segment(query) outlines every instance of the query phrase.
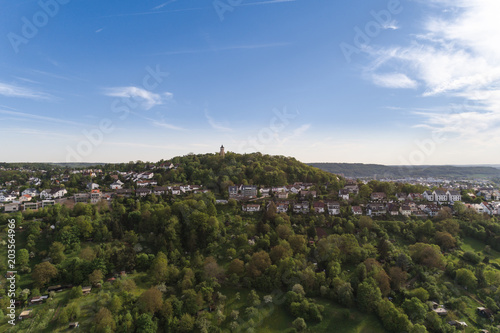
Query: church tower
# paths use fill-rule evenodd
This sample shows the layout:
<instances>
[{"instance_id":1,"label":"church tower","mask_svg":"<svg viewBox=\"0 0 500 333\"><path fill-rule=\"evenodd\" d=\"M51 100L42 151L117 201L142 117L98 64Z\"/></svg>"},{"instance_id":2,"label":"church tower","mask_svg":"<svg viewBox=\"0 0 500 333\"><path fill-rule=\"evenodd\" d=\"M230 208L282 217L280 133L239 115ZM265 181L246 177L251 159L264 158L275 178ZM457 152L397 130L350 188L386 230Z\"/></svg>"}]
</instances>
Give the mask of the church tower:
<instances>
[{"instance_id":1,"label":"church tower","mask_svg":"<svg viewBox=\"0 0 500 333\"><path fill-rule=\"evenodd\" d=\"M221 144L220 151L219 155L223 158L225 157L225 152L223 144L222 146Z\"/></svg>"}]
</instances>

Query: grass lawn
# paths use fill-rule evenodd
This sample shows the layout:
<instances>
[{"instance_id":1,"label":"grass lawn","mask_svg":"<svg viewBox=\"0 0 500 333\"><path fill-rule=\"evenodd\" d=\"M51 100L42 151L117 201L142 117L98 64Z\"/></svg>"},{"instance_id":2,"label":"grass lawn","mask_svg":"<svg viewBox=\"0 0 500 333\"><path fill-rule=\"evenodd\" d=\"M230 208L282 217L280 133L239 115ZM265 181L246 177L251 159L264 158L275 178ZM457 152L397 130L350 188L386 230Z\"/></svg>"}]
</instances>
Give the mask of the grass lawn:
<instances>
[{"instance_id":1,"label":"grass lawn","mask_svg":"<svg viewBox=\"0 0 500 333\"><path fill-rule=\"evenodd\" d=\"M486 245L482 242L473 238L469 237L466 237L462 239L462 243L461 249L464 251L477 252L481 252L482 255L485 255L489 257L491 262L496 262L494 263L500 264L500 252L497 251L493 249L492 248L489 254L486 254L482 252L484 249Z\"/></svg>"},{"instance_id":2,"label":"grass lawn","mask_svg":"<svg viewBox=\"0 0 500 333\"><path fill-rule=\"evenodd\" d=\"M323 321L319 323L308 322L308 332L334 332L357 333L381 333L386 332L383 328L379 320L373 315L368 315L360 312L354 309L346 309L337 304L327 300L317 299L316 302L324 306ZM283 305L263 305L259 311L259 320L256 320L255 332L272 333L285 332L293 326L291 324L294 319L287 311ZM249 291L250 290L244 289L224 288L220 291L227 296L227 301L225 309L225 314L228 318L225 327L231 320L229 318L232 310L238 310L240 314L240 318L244 318L245 308L249 306L246 301ZM240 292L240 300L235 299L236 292ZM265 293L259 293L261 300ZM224 331L229 333L229 330Z\"/></svg>"}]
</instances>

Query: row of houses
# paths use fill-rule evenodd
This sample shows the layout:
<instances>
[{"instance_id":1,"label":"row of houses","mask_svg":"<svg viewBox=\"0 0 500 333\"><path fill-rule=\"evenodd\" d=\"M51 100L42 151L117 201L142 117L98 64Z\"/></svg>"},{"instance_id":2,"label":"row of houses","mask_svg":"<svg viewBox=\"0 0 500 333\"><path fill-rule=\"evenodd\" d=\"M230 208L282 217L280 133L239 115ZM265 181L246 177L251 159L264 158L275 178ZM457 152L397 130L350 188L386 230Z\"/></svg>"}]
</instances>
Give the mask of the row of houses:
<instances>
[{"instance_id":1,"label":"row of houses","mask_svg":"<svg viewBox=\"0 0 500 333\"><path fill-rule=\"evenodd\" d=\"M403 216L408 217L413 216L421 218L434 217L439 213L443 206L438 203L412 202L407 200L405 203L395 202L380 202L372 201L365 205L351 206L351 213L354 215L365 215L373 217L384 216ZM327 213L333 216L340 215L341 211L341 203L334 201L316 201L311 204L307 201L299 201L295 202L284 200L274 202L277 213L285 213L292 212L296 214L306 214L313 213L320 214ZM486 202L476 205L465 205L475 210L479 213L486 213L492 215L500 215L500 202L487 203ZM253 204L250 203L242 205L242 211L250 213L262 211L262 205L257 203ZM266 206L269 208L270 203Z\"/></svg>"},{"instance_id":2,"label":"row of houses","mask_svg":"<svg viewBox=\"0 0 500 333\"><path fill-rule=\"evenodd\" d=\"M135 193L136 196L143 197L153 194L158 195L165 195L170 194L175 196L190 193L207 193L211 191L200 186L196 185L187 185L185 186L162 186L151 188L139 188L135 190L127 189L120 189L115 191L115 194L119 196L130 196Z\"/></svg>"},{"instance_id":3,"label":"row of houses","mask_svg":"<svg viewBox=\"0 0 500 333\"><path fill-rule=\"evenodd\" d=\"M316 195L316 191L308 191L314 185L311 183L307 183L297 182L292 185L269 187L259 187L255 185L241 185L229 186L228 189L229 199L244 200L248 200L253 199L258 197L258 193L262 198L269 197L273 194L276 198L281 199L287 199L290 194L300 194L303 198L308 195L312 195L315 199Z\"/></svg>"},{"instance_id":4,"label":"row of houses","mask_svg":"<svg viewBox=\"0 0 500 333\"><path fill-rule=\"evenodd\" d=\"M465 204L466 207L475 211L480 214L496 215L500 215L500 201L495 201L491 202L482 202L479 204Z\"/></svg>"},{"instance_id":5,"label":"row of houses","mask_svg":"<svg viewBox=\"0 0 500 333\"><path fill-rule=\"evenodd\" d=\"M55 205L55 200L43 200L40 202L27 202L20 204L22 203L13 203L5 204L4 207L4 212L8 213L12 212L16 212L22 210L37 210L37 209Z\"/></svg>"},{"instance_id":6,"label":"row of houses","mask_svg":"<svg viewBox=\"0 0 500 333\"><path fill-rule=\"evenodd\" d=\"M300 214L307 214L311 212L311 204L307 201L296 202L284 201L276 201L275 204L277 213L287 213L291 209L293 213ZM326 212L330 215L340 215L340 203L332 201L325 202L321 201L317 201L312 204L312 211L315 213L321 214ZM260 204L244 204L241 209L246 212L257 212L261 211L262 207ZM356 216L361 214L361 209L356 209L355 212ZM270 202L267 207L269 208Z\"/></svg>"}]
</instances>

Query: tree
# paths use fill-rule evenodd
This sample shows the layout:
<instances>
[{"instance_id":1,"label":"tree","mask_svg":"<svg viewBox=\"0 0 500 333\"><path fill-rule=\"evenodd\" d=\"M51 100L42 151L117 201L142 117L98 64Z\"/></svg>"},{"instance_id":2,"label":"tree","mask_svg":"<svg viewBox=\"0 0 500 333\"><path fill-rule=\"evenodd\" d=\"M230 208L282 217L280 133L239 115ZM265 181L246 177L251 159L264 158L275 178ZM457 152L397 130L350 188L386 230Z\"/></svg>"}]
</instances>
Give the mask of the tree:
<instances>
[{"instance_id":1,"label":"tree","mask_svg":"<svg viewBox=\"0 0 500 333\"><path fill-rule=\"evenodd\" d=\"M139 317L136 322L136 332L139 333L153 333L157 332L157 326L156 322L153 321L152 316L153 315L146 313L142 313Z\"/></svg>"},{"instance_id":2,"label":"tree","mask_svg":"<svg viewBox=\"0 0 500 333\"><path fill-rule=\"evenodd\" d=\"M456 245L456 241L455 239L450 233L446 232L437 232L435 238L436 241L438 245L440 245L443 250L448 250L454 248Z\"/></svg>"},{"instance_id":3,"label":"tree","mask_svg":"<svg viewBox=\"0 0 500 333\"><path fill-rule=\"evenodd\" d=\"M307 325L304 319L299 317L300 318L296 318L292 323L293 327L299 332L305 331L307 329Z\"/></svg>"},{"instance_id":4,"label":"tree","mask_svg":"<svg viewBox=\"0 0 500 333\"><path fill-rule=\"evenodd\" d=\"M49 251L49 256L51 257L52 261L54 264L58 264L62 262L65 258L64 249L65 251L65 246L61 243L56 241L51 244Z\"/></svg>"},{"instance_id":5,"label":"tree","mask_svg":"<svg viewBox=\"0 0 500 333\"><path fill-rule=\"evenodd\" d=\"M83 295L82 288L81 286L77 286L72 288L69 294L70 299L76 299L82 296Z\"/></svg>"},{"instance_id":6,"label":"tree","mask_svg":"<svg viewBox=\"0 0 500 333\"><path fill-rule=\"evenodd\" d=\"M292 291L297 294L301 296L302 297L304 297L306 293L305 292L303 286L300 284L296 284L292 287Z\"/></svg>"},{"instance_id":7,"label":"tree","mask_svg":"<svg viewBox=\"0 0 500 333\"><path fill-rule=\"evenodd\" d=\"M238 259L233 259L229 265L228 268L228 273L231 274L235 274L239 276L241 276L244 272L245 268L244 267L244 263L242 260Z\"/></svg>"},{"instance_id":8,"label":"tree","mask_svg":"<svg viewBox=\"0 0 500 333\"><path fill-rule=\"evenodd\" d=\"M288 239L289 236L293 233L291 229L288 225L284 224L281 224L276 227L276 232L281 239Z\"/></svg>"},{"instance_id":9,"label":"tree","mask_svg":"<svg viewBox=\"0 0 500 333\"><path fill-rule=\"evenodd\" d=\"M474 289L477 285L477 279L473 272L465 268L461 268L456 271L456 279L457 283L469 289Z\"/></svg>"},{"instance_id":10,"label":"tree","mask_svg":"<svg viewBox=\"0 0 500 333\"><path fill-rule=\"evenodd\" d=\"M212 256L205 258L204 267L204 271L205 277L210 278L214 278L218 280L223 278L224 274L224 272L223 268L219 266L216 260Z\"/></svg>"},{"instance_id":11,"label":"tree","mask_svg":"<svg viewBox=\"0 0 500 333\"><path fill-rule=\"evenodd\" d=\"M420 301L425 302L429 299L429 292L425 289L421 287L414 289L409 292L410 297L415 297L419 299Z\"/></svg>"},{"instance_id":12,"label":"tree","mask_svg":"<svg viewBox=\"0 0 500 333\"><path fill-rule=\"evenodd\" d=\"M407 273L400 268L401 267L394 266L389 269L389 275L391 283L392 286L394 290L398 290L406 283L407 277Z\"/></svg>"},{"instance_id":13,"label":"tree","mask_svg":"<svg viewBox=\"0 0 500 333\"><path fill-rule=\"evenodd\" d=\"M439 246L422 243L415 243L417 244L410 245L409 248L410 255L414 261L431 268L437 268L442 269L444 266L444 259L441 253Z\"/></svg>"},{"instance_id":14,"label":"tree","mask_svg":"<svg viewBox=\"0 0 500 333\"><path fill-rule=\"evenodd\" d=\"M192 331L194 327L195 319L190 315L186 313L184 314L183 314L179 321L178 326L178 330L181 332L190 332Z\"/></svg>"},{"instance_id":15,"label":"tree","mask_svg":"<svg viewBox=\"0 0 500 333\"><path fill-rule=\"evenodd\" d=\"M362 311L370 313L371 312L375 312L377 308L377 303L381 300L382 296L380 289L377 286L375 282L371 277L363 282L358 286L358 290L357 301L359 307Z\"/></svg>"},{"instance_id":16,"label":"tree","mask_svg":"<svg viewBox=\"0 0 500 333\"><path fill-rule=\"evenodd\" d=\"M100 283L102 283L103 277L103 273L100 271L102 270L96 269L98 270L94 270L88 277L89 281L92 285L96 286Z\"/></svg>"},{"instance_id":17,"label":"tree","mask_svg":"<svg viewBox=\"0 0 500 333\"><path fill-rule=\"evenodd\" d=\"M158 253L153 262L150 268L150 275L153 281L153 282L158 283L164 282L167 280L168 276L168 260L166 255L162 252L158 252Z\"/></svg>"},{"instance_id":18,"label":"tree","mask_svg":"<svg viewBox=\"0 0 500 333\"><path fill-rule=\"evenodd\" d=\"M255 291L256 290L251 290L248 296L248 300L251 305L252 306L256 307L256 306L260 305L261 301L260 302L260 298L258 295Z\"/></svg>"},{"instance_id":19,"label":"tree","mask_svg":"<svg viewBox=\"0 0 500 333\"><path fill-rule=\"evenodd\" d=\"M270 257L275 265L276 264L280 261L280 260L285 259L293 255L293 253L290 247L291 246L285 246L280 244L280 245L275 246L271 249L270 253Z\"/></svg>"},{"instance_id":20,"label":"tree","mask_svg":"<svg viewBox=\"0 0 500 333\"><path fill-rule=\"evenodd\" d=\"M373 227L373 220L368 216L361 216L359 220L359 227L362 231L365 227L366 228L369 230Z\"/></svg>"},{"instance_id":21,"label":"tree","mask_svg":"<svg viewBox=\"0 0 500 333\"><path fill-rule=\"evenodd\" d=\"M162 308L163 303L162 294L157 288L151 286L151 288L142 293L138 300L139 308L143 311L148 313L153 314Z\"/></svg>"},{"instance_id":22,"label":"tree","mask_svg":"<svg viewBox=\"0 0 500 333\"><path fill-rule=\"evenodd\" d=\"M111 313L107 308L101 307L95 317L95 327L97 332L101 333L106 333L110 331L113 332L116 328L116 324Z\"/></svg>"},{"instance_id":23,"label":"tree","mask_svg":"<svg viewBox=\"0 0 500 333\"><path fill-rule=\"evenodd\" d=\"M288 241L292 249L295 254L301 253L305 253L306 249L306 240L304 236L302 235L294 235L289 237Z\"/></svg>"},{"instance_id":24,"label":"tree","mask_svg":"<svg viewBox=\"0 0 500 333\"><path fill-rule=\"evenodd\" d=\"M271 264L271 260L268 253L264 251L260 251L253 254L247 268L250 275L254 277L258 277L262 275L265 271Z\"/></svg>"},{"instance_id":25,"label":"tree","mask_svg":"<svg viewBox=\"0 0 500 333\"><path fill-rule=\"evenodd\" d=\"M407 332L411 326L411 322L409 321L408 316L398 309L393 303L386 299L382 299L377 305L378 314L382 321L385 328L392 332Z\"/></svg>"},{"instance_id":26,"label":"tree","mask_svg":"<svg viewBox=\"0 0 500 333\"><path fill-rule=\"evenodd\" d=\"M427 312L427 307L421 300L416 297L412 297L411 299L405 299L405 300L401 306L410 319L414 322L420 322L424 320Z\"/></svg>"},{"instance_id":27,"label":"tree","mask_svg":"<svg viewBox=\"0 0 500 333\"><path fill-rule=\"evenodd\" d=\"M57 276L58 272L57 268L49 262L47 261L36 265L32 273L32 277L34 281L36 286L41 288L42 287L49 282L53 278Z\"/></svg>"},{"instance_id":28,"label":"tree","mask_svg":"<svg viewBox=\"0 0 500 333\"><path fill-rule=\"evenodd\" d=\"M23 248L24 249L20 249L17 253L17 262L21 267L26 266L28 265L29 261L29 252L28 250Z\"/></svg>"}]
</instances>

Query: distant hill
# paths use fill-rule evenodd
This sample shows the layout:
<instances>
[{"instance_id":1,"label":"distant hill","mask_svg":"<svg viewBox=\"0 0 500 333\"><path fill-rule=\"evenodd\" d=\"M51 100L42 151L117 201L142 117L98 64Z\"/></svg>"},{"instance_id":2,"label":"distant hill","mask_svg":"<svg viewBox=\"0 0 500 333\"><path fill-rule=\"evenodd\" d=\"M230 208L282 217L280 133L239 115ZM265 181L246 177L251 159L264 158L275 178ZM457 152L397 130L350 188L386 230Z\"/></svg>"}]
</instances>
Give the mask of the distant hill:
<instances>
[{"instance_id":1,"label":"distant hill","mask_svg":"<svg viewBox=\"0 0 500 333\"><path fill-rule=\"evenodd\" d=\"M472 177L484 177L489 178L500 177L500 168L489 166L389 166L374 164L348 163L308 163L312 166L336 174L342 174L346 177L398 177L449 177L453 178Z\"/></svg>"}]
</instances>

